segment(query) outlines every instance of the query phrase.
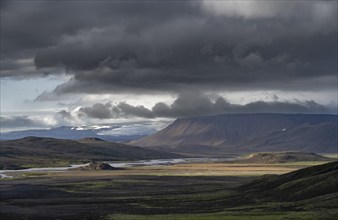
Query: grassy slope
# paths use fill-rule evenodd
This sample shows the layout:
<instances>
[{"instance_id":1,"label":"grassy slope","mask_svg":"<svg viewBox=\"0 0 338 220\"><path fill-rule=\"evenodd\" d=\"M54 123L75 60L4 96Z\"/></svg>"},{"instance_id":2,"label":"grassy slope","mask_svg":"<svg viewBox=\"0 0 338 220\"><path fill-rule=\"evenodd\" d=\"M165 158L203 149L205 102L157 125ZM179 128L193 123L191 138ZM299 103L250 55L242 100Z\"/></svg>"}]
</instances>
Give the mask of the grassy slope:
<instances>
[{"instance_id":1,"label":"grassy slope","mask_svg":"<svg viewBox=\"0 0 338 220\"><path fill-rule=\"evenodd\" d=\"M1 141L0 155L0 169L13 169L35 167L58 166L63 166L76 163L85 163L94 160L104 161L123 160L134 160L158 158L167 158L178 157L178 155L153 150L149 150L138 147L129 146L123 144L107 142L93 139L89 139L81 141L66 140L47 138L29 137L12 141Z\"/></svg>"},{"instance_id":2,"label":"grassy slope","mask_svg":"<svg viewBox=\"0 0 338 220\"><path fill-rule=\"evenodd\" d=\"M338 212L338 193L336 187L330 187L331 181L333 186L337 186L337 169L338 161L303 169L282 175L269 175L256 179L255 177L215 176L131 176L120 175L113 176L115 171L102 171L102 176L84 172L81 176L72 175L68 176L32 177L28 179L20 179L3 181L1 185L2 209L7 219L16 219L25 215L29 220L39 216L45 219L46 215L54 218L67 219L93 219L205 219L211 220L216 219L273 219L332 219ZM309 190L313 185L320 190L313 192ZM293 197L282 197L283 193Z\"/></svg>"},{"instance_id":3,"label":"grassy slope","mask_svg":"<svg viewBox=\"0 0 338 220\"><path fill-rule=\"evenodd\" d=\"M225 211L206 214L187 214L161 215L145 216L147 215L124 215L120 214L110 215L105 219L118 219L125 220L129 219L140 220L147 219L151 220L154 219L179 220L188 219L214 220L218 219L233 220L240 220L244 219L259 220L269 219L273 220L286 219L302 219L306 220L327 219L335 219L338 214L338 161L311 167L292 172L282 175L267 175L237 188L237 193L229 194L224 200L224 205ZM231 208L231 202L235 205Z\"/></svg>"},{"instance_id":4,"label":"grassy slope","mask_svg":"<svg viewBox=\"0 0 338 220\"><path fill-rule=\"evenodd\" d=\"M283 201L298 201L332 193L338 193L338 162L334 161L326 164L310 167L285 174L280 176L274 175L270 175L264 176L249 184L242 186L239 190L258 195L265 199Z\"/></svg>"},{"instance_id":5,"label":"grassy slope","mask_svg":"<svg viewBox=\"0 0 338 220\"><path fill-rule=\"evenodd\" d=\"M123 215L119 214L115 215L110 215L105 218L105 220L156 220L160 219L171 220L232 220L284 220L288 219L307 220L319 220L317 219L326 220L331 220L335 218L338 212L277 212L273 213L265 212L246 212L248 213L240 212L218 212L220 213L204 214L193 214L171 215L155 215L151 216L147 215Z\"/></svg>"}]
</instances>

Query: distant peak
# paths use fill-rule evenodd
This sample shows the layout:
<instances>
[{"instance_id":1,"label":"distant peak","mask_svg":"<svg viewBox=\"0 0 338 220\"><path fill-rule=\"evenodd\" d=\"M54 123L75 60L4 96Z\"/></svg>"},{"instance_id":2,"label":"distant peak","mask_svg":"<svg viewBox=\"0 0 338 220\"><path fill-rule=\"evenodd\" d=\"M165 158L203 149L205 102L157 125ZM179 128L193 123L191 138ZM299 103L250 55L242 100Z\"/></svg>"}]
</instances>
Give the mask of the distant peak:
<instances>
[{"instance_id":1,"label":"distant peak","mask_svg":"<svg viewBox=\"0 0 338 220\"><path fill-rule=\"evenodd\" d=\"M105 141L99 138L93 137L89 137L87 138L82 139L79 141L97 142L105 142Z\"/></svg>"},{"instance_id":2,"label":"distant peak","mask_svg":"<svg viewBox=\"0 0 338 220\"><path fill-rule=\"evenodd\" d=\"M28 136L23 138L22 139L22 140L29 141L35 141L42 140L46 139L46 138L34 136Z\"/></svg>"}]
</instances>

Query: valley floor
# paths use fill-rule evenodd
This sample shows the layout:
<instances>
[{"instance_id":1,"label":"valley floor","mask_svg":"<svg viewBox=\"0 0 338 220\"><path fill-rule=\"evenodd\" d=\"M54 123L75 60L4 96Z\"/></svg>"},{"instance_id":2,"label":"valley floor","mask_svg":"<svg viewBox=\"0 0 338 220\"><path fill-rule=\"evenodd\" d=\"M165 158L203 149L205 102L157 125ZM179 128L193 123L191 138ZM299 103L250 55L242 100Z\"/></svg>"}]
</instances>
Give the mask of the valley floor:
<instances>
[{"instance_id":1,"label":"valley floor","mask_svg":"<svg viewBox=\"0 0 338 220\"><path fill-rule=\"evenodd\" d=\"M179 219L234 219L264 219L332 219L338 213L338 209L319 207L309 207L313 202L305 200L294 202L284 202L262 201L250 194L242 195L238 187L254 180L265 174L281 174L312 165L320 164L324 162L300 162L294 163L266 165L262 164L210 163L180 164L169 166L132 167L124 170L102 171L80 171L76 170L64 172L46 172L12 173L16 177L12 179L2 179L0 183L1 187L0 196L1 200L0 207L1 219L103 219L107 220L114 219L133 219L137 220L150 219L164 219L168 220ZM322 197L322 202L331 201L331 198Z\"/></svg>"}]
</instances>

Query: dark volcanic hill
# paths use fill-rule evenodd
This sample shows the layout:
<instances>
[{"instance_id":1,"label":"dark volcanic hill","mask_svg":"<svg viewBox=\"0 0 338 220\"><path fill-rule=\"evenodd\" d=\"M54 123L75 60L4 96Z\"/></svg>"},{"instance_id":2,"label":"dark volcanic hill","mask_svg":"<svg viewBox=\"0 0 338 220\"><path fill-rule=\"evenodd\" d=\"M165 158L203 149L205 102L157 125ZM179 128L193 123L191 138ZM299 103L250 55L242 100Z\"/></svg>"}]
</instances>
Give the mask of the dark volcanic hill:
<instances>
[{"instance_id":1,"label":"dark volcanic hill","mask_svg":"<svg viewBox=\"0 0 338 220\"><path fill-rule=\"evenodd\" d=\"M228 115L206 116L202 116L176 119L176 121L164 129L152 135L129 143L137 146L148 147L174 152L199 155L218 155L224 153L270 152L279 151L300 151L324 153L333 152L337 152L337 115L294 114L226 114Z\"/></svg>"},{"instance_id":2,"label":"dark volcanic hill","mask_svg":"<svg viewBox=\"0 0 338 220\"><path fill-rule=\"evenodd\" d=\"M97 138L89 138L78 141L51 138L31 137L22 138L22 139L7 141L1 141L0 154L0 169L11 169L37 167L56 166L64 166L72 164L85 163L89 162L93 160L98 161L110 161L133 160L149 159L170 158L175 158L179 157L178 155L161 151L136 147L118 143L107 142Z\"/></svg>"}]
</instances>

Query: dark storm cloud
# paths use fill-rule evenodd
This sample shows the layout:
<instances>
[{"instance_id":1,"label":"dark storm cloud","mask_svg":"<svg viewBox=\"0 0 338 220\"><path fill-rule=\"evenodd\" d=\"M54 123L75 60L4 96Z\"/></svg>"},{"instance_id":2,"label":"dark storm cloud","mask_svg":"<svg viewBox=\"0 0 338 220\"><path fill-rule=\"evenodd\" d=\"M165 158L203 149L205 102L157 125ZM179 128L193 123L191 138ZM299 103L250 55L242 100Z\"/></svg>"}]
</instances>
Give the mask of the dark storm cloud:
<instances>
[{"instance_id":1,"label":"dark storm cloud","mask_svg":"<svg viewBox=\"0 0 338 220\"><path fill-rule=\"evenodd\" d=\"M193 92L185 92L180 94L174 102L170 105L165 104L160 102L156 104L152 109L155 115L159 117L171 117L175 118L176 117L196 115L213 114L218 113L214 109L214 103L205 95L195 91Z\"/></svg>"},{"instance_id":2,"label":"dark storm cloud","mask_svg":"<svg viewBox=\"0 0 338 220\"><path fill-rule=\"evenodd\" d=\"M150 25L155 22L160 22L176 15L185 13L189 14L190 8L190 3L180 2L182 3L171 3L161 2L161 4L155 4L151 2L143 1L124 1L65 1L9 1L3 0L1 3L1 38L2 46L1 50L3 54L17 56L17 52L24 53L31 51L29 50L41 49L56 45L66 36L74 36L79 33L85 33L93 29L98 29L125 23L130 24L126 30L131 32L135 29L140 29L145 25Z\"/></svg>"},{"instance_id":3,"label":"dark storm cloud","mask_svg":"<svg viewBox=\"0 0 338 220\"><path fill-rule=\"evenodd\" d=\"M123 102L121 102L117 105L113 107L111 103L101 104L102 103L97 103L89 107L81 107L79 110L79 115L82 116L84 115L93 118L103 119L116 118L140 117L143 118L154 118L154 114L148 109L143 106L133 106Z\"/></svg>"},{"instance_id":4,"label":"dark storm cloud","mask_svg":"<svg viewBox=\"0 0 338 220\"><path fill-rule=\"evenodd\" d=\"M140 92L163 91L183 91L191 88L204 90L213 89L227 90L264 89L313 90L313 83L320 89L334 89L337 69L337 2L333 1L276 1L243 1L235 3L228 1L136 1L128 2L118 1L85 1L80 3L76 1L45 1L7 3L2 9L2 26L1 41L5 47L1 50L4 58L10 61L34 54L36 67L40 70L47 68L64 67L68 73L74 76L70 81L57 87L51 94L44 94L36 100L45 100L66 93ZM22 71L10 70L3 76L25 75ZM162 105L157 108L166 108Z\"/></svg>"},{"instance_id":5,"label":"dark storm cloud","mask_svg":"<svg viewBox=\"0 0 338 220\"><path fill-rule=\"evenodd\" d=\"M83 107L79 109L79 112L81 112L85 114L89 117L94 118L104 119L108 118L112 118L113 116L111 109L111 104L108 103L106 104L97 103L90 107Z\"/></svg>"},{"instance_id":6,"label":"dark storm cloud","mask_svg":"<svg viewBox=\"0 0 338 220\"><path fill-rule=\"evenodd\" d=\"M179 14L185 13L187 17L191 13L195 13L189 6L189 2L173 3L161 2L161 4L155 4L145 1L141 2L119 1L42 1L9 1L3 0L1 3L1 34L1 58L10 62L14 62L19 59L29 59L34 58L39 51L58 45L69 37L83 35L93 30L104 29L109 26L121 26L121 24L126 23L125 32L132 32L151 24L167 20ZM11 74L4 74L3 77L8 77L18 75L28 76L42 73L38 71L32 72L12 71ZM68 62L61 62L56 64L68 68ZM75 54L74 61L79 57L77 62L81 62L81 54ZM93 60L98 59L94 57L95 51L93 51ZM49 61L49 64L55 64L55 62ZM67 55L64 60L70 59ZM79 43L79 47L84 46ZM3 71L7 67L2 67ZM89 60L84 60L82 62L86 62ZM92 63L95 61L88 61Z\"/></svg>"},{"instance_id":7,"label":"dark storm cloud","mask_svg":"<svg viewBox=\"0 0 338 220\"><path fill-rule=\"evenodd\" d=\"M270 102L258 101L242 105L238 104L232 104L222 97L219 97L214 101L204 94L188 92L179 95L175 101L170 105L163 103L157 103L152 109L153 113L158 117L169 117L174 118L179 117L199 115L206 115L230 113L335 113L334 109L330 109L314 101L301 101L295 100L292 102L275 100Z\"/></svg>"},{"instance_id":8,"label":"dark storm cloud","mask_svg":"<svg viewBox=\"0 0 338 220\"><path fill-rule=\"evenodd\" d=\"M116 109L118 109L117 111L122 113L123 113L123 115L127 117L129 116L133 116L145 118L154 118L154 114L149 110L143 106L133 106L123 102L121 103L119 103L114 109L113 107L113 111L116 111Z\"/></svg>"},{"instance_id":9,"label":"dark storm cloud","mask_svg":"<svg viewBox=\"0 0 338 220\"><path fill-rule=\"evenodd\" d=\"M206 95L196 92L186 92L179 95L175 101L170 105L160 102L154 105L153 109L148 109L143 106L133 106L126 103L120 103L116 105L112 105L111 103L103 104L97 103L92 106L79 108L80 115L87 117L103 119L116 118L128 118L133 117L148 118L165 117L170 118L185 117L201 115L207 115L233 113L312 113L335 113L338 109L331 109L312 100L306 101L301 101L295 100L292 102L282 101L278 101L278 97L274 97L275 101L268 102L260 101L252 102L244 105L234 104L227 101L222 97L218 97L214 102Z\"/></svg>"}]
</instances>

